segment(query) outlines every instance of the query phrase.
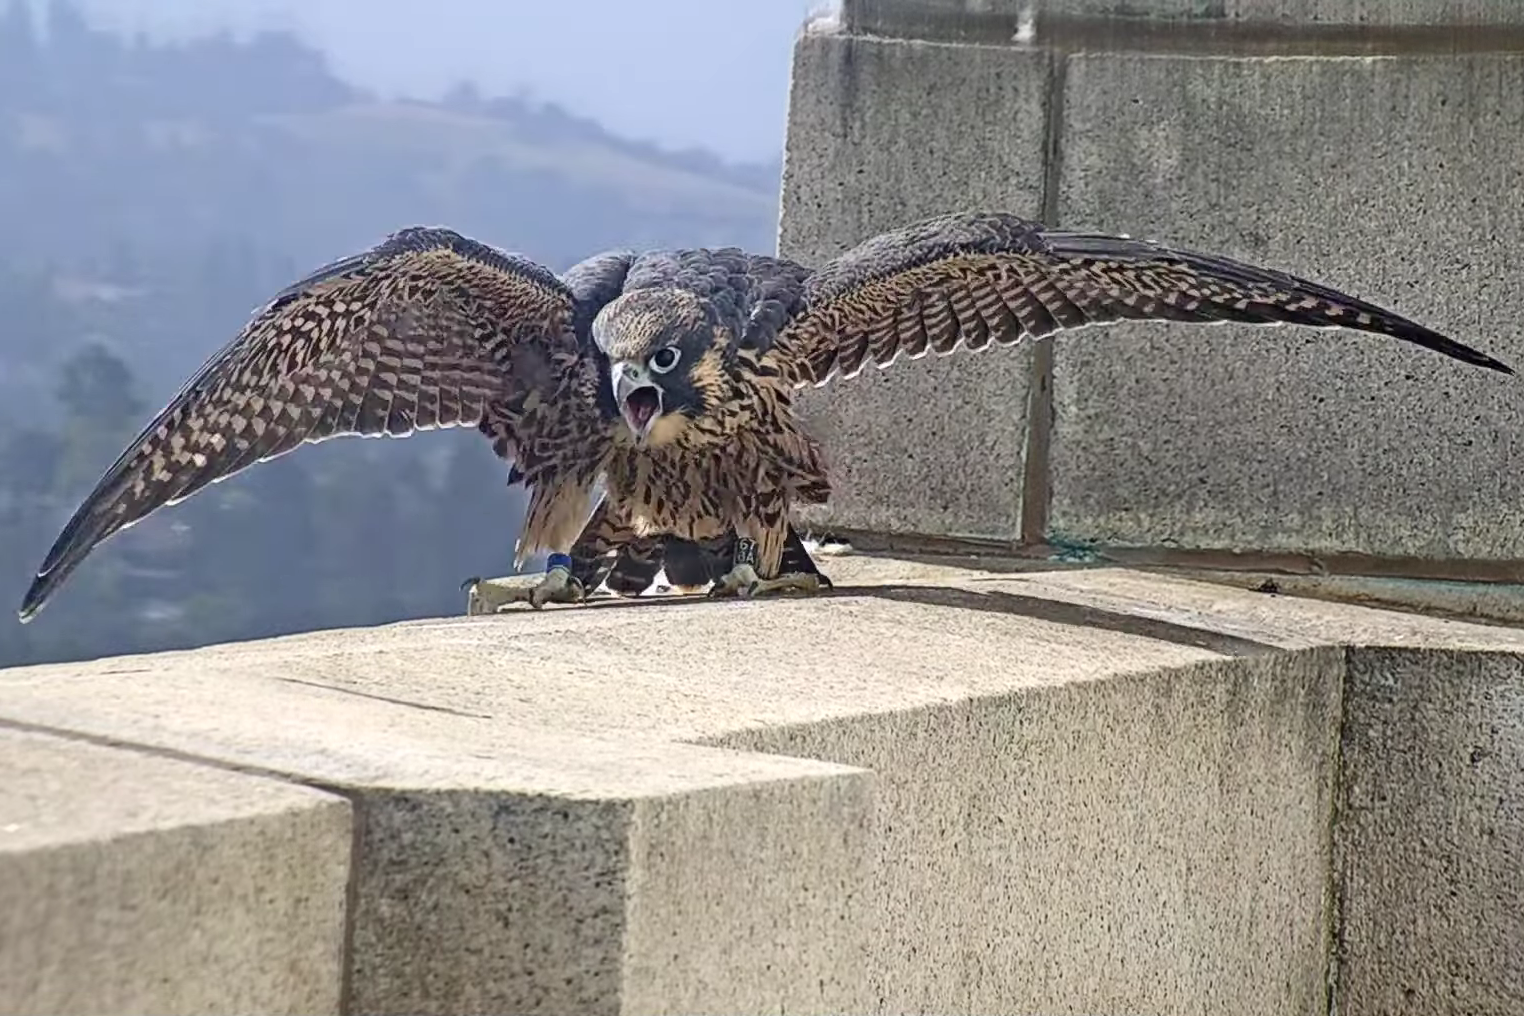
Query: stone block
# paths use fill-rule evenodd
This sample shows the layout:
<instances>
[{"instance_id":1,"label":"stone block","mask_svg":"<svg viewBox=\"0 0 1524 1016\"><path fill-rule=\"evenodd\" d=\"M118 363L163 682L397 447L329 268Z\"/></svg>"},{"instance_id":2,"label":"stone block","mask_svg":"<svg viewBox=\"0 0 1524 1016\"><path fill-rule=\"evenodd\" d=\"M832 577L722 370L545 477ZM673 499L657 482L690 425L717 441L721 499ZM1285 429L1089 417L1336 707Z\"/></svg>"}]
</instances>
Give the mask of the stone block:
<instances>
[{"instance_id":1,"label":"stone block","mask_svg":"<svg viewBox=\"0 0 1524 1016\"><path fill-rule=\"evenodd\" d=\"M11 1013L285 1013L305 1015L340 1012L347 882L352 841L350 805L341 797L256 776L35 733L0 728L0 1011Z\"/></svg>"},{"instance_id":2,"label":"stone block","mask_svg":"<svg viewBox=\"0 0 1524 1016\"><path fill-rule=\"evenodd\" d=\"M1279 23L1295 28L1315 28L1328 25L1381 26L1524 25L1524 8L1510 0L1035 0L1039 13L1108 17L1177 19L1201 23Z\"/></svg>"},{"instance_id":3,"label":"stone block","mask_svg":"<svg viewBox=\"0 0 1524 1016\"><path fill-rule=\"evenodd\" d=\"M152 681L111 661L0 672L0 713L344 786L360 812L350 995L355 1011L900 1011L921 1001L938 1011L963 1011L1002 997L1015 1007L1074 980L1033 981L1027 952L1006 933L1029 926L998 912L1061 913L1081 892L1060 858L1105 825L1107 810L1123 801L1157 801L1128 821L1137 848L1085 875L1084 886L1125 885L1142 862L1157 893L1189 865L1203 893L1218 894L1246 869L1271 880L1252 901L1212 895L1223 923L1207 922L1205 903L1152 911L1132 895L1101 901L1037 937L1049 947L1071 935L1114 965L1086 998L1165 999L1096 929L1112 919L1140 939L1185 945L1236 920L1273 928L1285 941L1272 958L1255 933L1214 961L1215 998L1278 997L1250 967L1289 957L1304 969L1303 891L1278 860L1256 861L1261 836L1278 836L1277 859L1322 850L1298 832L1321 792L1307 781L1311 733L1289 705L1245 715L1235 702L1310 702L1318 660L1237 676L1178 668L1236 660L1241 642L1120 619L1104 626L1088 608L1030 617L976 588L991 576L957 571L926 576L891 594L766 603L623 604L321 634L152 657ZM1244 785L1225 745L1241 763L1284 775L1284 782L1246 796L1213 796ZM1166 983L1198 989L1197 958L1181 949ZM756 653L758 623L788 631L788 653ZM653 631L672 624L680 610L682 636L651 652ZM831 567L851 586L881 581L838 560ZM1085 802L1072 826L1057 817L1066 796Z\"/></svg>"},{"instance_id":4,"label":"stone block","mask_svg":"<svg viewBox=\"0 0 1524 1016\"><path fill-rule=\"evenodd\" d=\"M1000 589L1129 616L1147 617L1207 629L1229 636L1291 650L1323 645L1375 646L1414 645L1460 651L1503 651L1524 653L1524 628L1472 623L1449 617L1423 615L1424 605L1412 602L1403 610L1371 609L1373 604L1332 602L1324 590L1314 596L1268 594L1260 588L1233 588L1220 578L1207 582L1121 568L1087 568L1033 573L998 583ZM1420 592L1430 584L1413 582L1408 586ZM1278 582L1285 582L1286 576L1272 576Z\"/></svg>"},{"instance_id":5,"label":"stone block","mask_svg":"<svg viewBox=\"0 0 1524 1016\"><path fill-rule=\"evenodd\" d=\"M1059 215L1062 226L1120 232L1244 258L1313 278L1396 310L1524 368L1524 328L1503 309L1524 303L1524 279L1513 269L1524 237L1524 208L1507 197L1524 189L1524 57L1510 55L1359 59L1251 59L1082 54L1068 62ZM1055 339L1050 537L1103 543L1454 558L1524 558L1524 529L1515 522L1524 482L1519 382L1387 339L1313 330L1138 324L1088 331Z\"/></svg>"},{"instance_id":6,"label":"stone block","mask_svg":"<svg viewBox=\"0 0 1524 1016\"><path fill-rule=\"evenodd\" d=\"M1322 1012L1334 953L1332 888L1345 662L1366 645L1427 650L1435 690L1457 687L1419 710L1429 727L1398 731L1411 691L1390 696L1391 782L1424 772L1412 843L1380 839L1401 830L1396 809L1364 827L1389 882L1411 857L1479 858L1468 914L1504 890L1511 826L1494 837L1479 825L1487 801L1504 818L1519 808L1513 733L1524 682L1504 669L1481 685L1467 677L1470 653L1524 656L1524 632L1243 590L1122 569L986 570L977 562L896 561L848 555L822 561L840 591L827 599L745 603L634 601L297 636L169 654L0 671L0 716L342 787L357 805L351 1012L1058 1012ZM1474 964L1471 983L1509 984L1497 952L1513 918L1493 913L1483 938L1437 937L1445 963ZM1485 749L1475 770L1426 745L1447 716L1456 724L1447 742ZM1417 865L1415 906L1430 907L1441 885ZM1390 929L1403 914L1376 913L1359 926ZM1463 820L1446 830L1445 801Z\"/></svg>"},{"instance_id":7,"label":"stone block","mask_svg":"<svg viewBox=\"0 0 1524 1016\"><path fill-rule=\"evenodd\" d=\"M1336 24L1366 26L1524 26L1524 7L1510 0L1224 0L1224 16L1234 20L1278 22L1302 26ZM1105 0L1040 0L1045 3L1101 3ZM1146 0L1141 7L1161 0Z\"/></svg>"},{"instance_id":8,"label":"stone block","mask_svg":"<svg viewBox=\"0 0 1524 1016\"><path fill-rule=\"evenodd\" d=\"M1342 783L1336 851L1339 906L1336 1008L1347 1016L1524 1012L1524 905L1524 657L1511 653L1460 653L1403 649L1362 649L1350 653L1341 757Z\"/></svg>"},{"instance_id":9,"label":"stone block","mask_svg":"<svg viewBox=\"0 0 1524 1016\"><path fill-rule=\"evenodd\" d=\"M729 766L719 752L707 752L710 764L658 787L640 770L655 757L634 747L623 755L605 745L600 769L626 768L631 778L573 788L527 787L509 767L499 779L444 792L371 789L361 794L368 814L357 893L354 969L356 1010L368 1013L655 1013L783 1011L826 1014L863 1008L867 983L860 945L863 919L851 892L820 892L818 885L856 887L868 881L867 829L873 796L866 773L837 779L839 768L778 760ZM562 739L564 767L575 772L588 746ZM673 770L702 755L671 748L657 752Z\"/></svg>"},{"instance_id":10,"label":"stone block","mask_svg":"<svg viewBox=\"0 0 1524 1016\"><path fill-rule=\"evenodd\" d=\"M785 255L815 265L878 233L929 216L971 207L998 208L1036 217L1042 204L1044 135L1049 59L1046 53L989 47L974 48L807 33L795 45L779 249ZM1033 351L1022 347L910 360L801 393L798 403L812 430L822 438L833 465L835 486L831 503L802 517L824 526L1015 540L1021 532L1021 497L1033 363Z\"/></svg>"},{"instance_id":11,"label":"stone block","mask_svg":"<svg viewBox=\"0 0 1524 1016\"><path fill-rule=\"evenodd\" d=\"M448 635L436 664L415 671L398 658L310 656L290 640L232 646L154 657L165 669L146 681L141 670L107 663L69 667L0 671L0 715L345 789L357 808L348 1009L362 1013L597 1012L859 1012L867 1005L855 890L866 881L872 794L870 774L817 761L771 758L637 738L614 741L538 727L430 701L429 685L449 671ZM355 688L324 688L315 678L346 673L359 679ZM501 676L513 650L476 661ZM275 881L267 905L292 906ZM506 719L518 711L504 698L492 710ZM64 894L71 883L61 880L39 902ZM386 686L401 681L412 692L392 696ZM170 792L148 780L144 794ZM64 931L89 919L76 913ZM845 891L822 891L820 879Z\"/></svg>"},{"instance_id":12,"label":"stone block","mask_svg":"<svg viewBox=\"0 0 1524 1016\"><path fill-rule=\"evenodd\" d=\"M871 776L762 782L683 795L644 798L637 802L632 818L624 936L622 1013L667 1013L793 1011L831 1014L871 1009L873 996L868 931L874 924L871 890L877 875L872 841L874 790Z\"/></svg>"},{"instance_id":13,"label":"stone block","mask_svg":"<svg viewBox=\"0 0 1524 1016\"><path fill-rule=\"evenodd\" d=\"M882 1012L1225 1012L1272 1015L1320 1011L1326 990L1329 843L1342 657L1336 650L1202 663L1131 678L1069 683L911 711L739 733L719 742L750 750L842 760L874 771L879 779L881 869L873 969Z\"/></svg>"},{"instance_id":14,"label":"stone block","mask_svg":"<svg viewBox=\"0 0 1524 1016\"><path fill-rule=\"evenodd\" d=\"M1269 24L1314 29L1325 26L1524 26L1524 7L1511 0L842 0L841 22L848 31L913 38L984 39L993 42L1009 42L1020 25L1031 15L1187 21L1195 25Z\"/></svg>"}]
</instances>

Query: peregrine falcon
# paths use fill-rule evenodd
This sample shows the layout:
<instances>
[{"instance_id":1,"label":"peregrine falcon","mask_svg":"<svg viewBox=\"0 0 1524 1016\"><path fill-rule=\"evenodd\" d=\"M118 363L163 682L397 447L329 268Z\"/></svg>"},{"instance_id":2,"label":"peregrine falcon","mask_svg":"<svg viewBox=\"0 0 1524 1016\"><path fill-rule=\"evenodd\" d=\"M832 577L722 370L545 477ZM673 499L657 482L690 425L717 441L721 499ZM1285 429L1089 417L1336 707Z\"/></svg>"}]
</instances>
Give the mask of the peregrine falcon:
<instances>
[{"instance_id":1,"label":"peregrine falcon","mask_svg":"<svg viewBox=\"0 0 1524 1016\"><path fill-rule=\"evenodd\" d=\"M615 556L633 588L660 553L729 558L709 593L741 596L825 586L816 569L799 564L790 509L828 500L831 482L822 449L794 414L794 392L906 358L1046 339L1061 331L1127 320L1340 327L1410 342L1467 363L1512 375L1506 364L1388 310L1307 280L1222 257L1111 235L1057 229L1004 213L954 213L881 234L814 269L787 259L728 248L599 253L558 276L532 261L439 227L404 228L368 251L333 262L281 292L195 374L113 464L63 529L22 601L20 617L30 619L95 546L154 511L261 461L340 435L405 436L419 430L469 425L483 432L529 492L526 520L515 550L516 569L532 554L548 553L546 574L520 597L533 605L582 600L602 561Z\"/></svg>"}]
</instances>

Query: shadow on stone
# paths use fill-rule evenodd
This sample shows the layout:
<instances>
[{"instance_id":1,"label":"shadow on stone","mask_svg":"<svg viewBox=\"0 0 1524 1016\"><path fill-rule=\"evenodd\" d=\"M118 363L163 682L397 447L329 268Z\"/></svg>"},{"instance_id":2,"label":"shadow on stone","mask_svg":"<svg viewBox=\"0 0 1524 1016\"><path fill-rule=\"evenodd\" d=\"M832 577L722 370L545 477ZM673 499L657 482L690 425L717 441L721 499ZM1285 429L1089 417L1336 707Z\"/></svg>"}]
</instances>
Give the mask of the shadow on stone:
<instances>
[{"instance_id":1,"label":"shadow on stone","mask_svg":"<svg viewBox=\"0 0 1524 1016\"><path fill-rule=\"evenodd\" d=\"M1038 620L1090 629L1111 631L1203 649L1229 656L1251 656L1284 651L1283 647L1181 624L1088 606L999 591L981 592L946 586L880 585L853 587L837 586L836 595L863 595L892 600L1024 616Z\"/></svg>"}]
</instances>

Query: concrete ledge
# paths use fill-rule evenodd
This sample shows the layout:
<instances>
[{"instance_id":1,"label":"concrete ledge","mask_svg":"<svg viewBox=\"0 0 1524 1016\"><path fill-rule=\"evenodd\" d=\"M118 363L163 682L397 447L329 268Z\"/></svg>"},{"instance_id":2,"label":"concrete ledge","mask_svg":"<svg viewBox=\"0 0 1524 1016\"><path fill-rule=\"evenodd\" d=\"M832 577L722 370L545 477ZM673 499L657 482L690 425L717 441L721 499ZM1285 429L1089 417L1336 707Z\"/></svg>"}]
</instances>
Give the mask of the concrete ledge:
<instances>
[{"instance_id":1,"label":"concrete ledge","mask_svg":"<svg viewBox=\"0 0 1524 1016\"><path fill-rule=\"evenodd\" d=\"M316 1014L340 1012L346 889L352 837L348 802L328 794L215 768L0 727L0 1012L44 1014L242 1012Z\"/></svg>"},{"instance_id":2,"label":"concrete ledge","mask_svg":"<svg viewBox=\"0 0 1524 1016\"><path fill-rule=\"evenodd\" d=\"M1524 803L1519 790L1524 769L1524 660L1517 654L1429 652L1369 649L1351 655L1346 696L1346 725L1341 748L1342 786L1336 872L1339 901L1336 1002L1339 1013L1396 1013L1515 1012L1524 1008L1524 964L1519 961L1524 935L1524 907L1511 905L1524 897Z\"/></svg>"},{"instance_id":3,"label":"concrete ledge","mask_svg":"<svg viewBox=\"0 0 1524 1016\"><path fill-rule=\"evenodd\" d=\"M1152 1011L1321 1012L1331 982L1349 998L1341 1013L1379 1013L1388 983L1409 985L1419 998L1508 999L1516 984L1496 948L1521 929L1499 906L1523 846L1524 766L1524 632L1253 592L1124 570L1009 571L1003 563L827 558L839 594L818 600L741 603L645 600L316 634L179 653L0 672L0 719L154 747L344 790L358 809L347 1008L354 1012ZM1392 798L1372 781L1387 770L1433 773L1405 794L1437 803L1417 826L1375 806L1358 822L1352 802ZM1440 686L1480 665L1484 677L1449 694L1392 693L1390 648ZM1442 905L1454 930L1426 960L1402 929ZM1436 876L1469 865L1491 874L1476 882Z\"/></svg>"},{"instance_id":4,"label":"concrete ledge","mask_svg":"<svg viewBox=\"0 0 1524 1016\"><path fill-rule=\"evenodd\" d=\"M819 762L749 755L643 737L614 740L577 734L574 724L521 725L501 691L527 674L511 642L492 649L447 635L440 641L392 628L411 649L400 658L349 651L333 640L280 640L100 664L3 671L4 718L172 751L345 790L358 807L349 1010L362 1013L633 1011L625 998L659 996L702 1011L746 1009L736 993L766 978L771 994L796 1011L837 1011L860 996L861 962L851 960L859 927L849 901L808 888L825 872L851 884L866 856L871 787L869 774ZM648 892L673 878L675 862L691 880L688 899L652 915ZM430 685L451 673L451 661L475 663L442 683L470 697L473 686L493 699L491 715L470 704L444 702ZM722 952L725 977L692 962ZM553 686L563 645L538 675Z\"/></svg>"},{"instance_id":5,"label":"concrete ledge","mask_svg":"<svg viewBox=\"0 0 1524 1016\"><path fill-rule=\"evenodd\" d=\"M1182 1012L1185 999L1212 1011L1264 1014L1317 1011L1325 990L1333 747L1337 736L1339 651L1196 663L1155 673L1042 687L894 714L750 732L726 740L748 748L851 760L878 773L885 810L874 961L882 1012Z\"/></svg>"}]
</instances>

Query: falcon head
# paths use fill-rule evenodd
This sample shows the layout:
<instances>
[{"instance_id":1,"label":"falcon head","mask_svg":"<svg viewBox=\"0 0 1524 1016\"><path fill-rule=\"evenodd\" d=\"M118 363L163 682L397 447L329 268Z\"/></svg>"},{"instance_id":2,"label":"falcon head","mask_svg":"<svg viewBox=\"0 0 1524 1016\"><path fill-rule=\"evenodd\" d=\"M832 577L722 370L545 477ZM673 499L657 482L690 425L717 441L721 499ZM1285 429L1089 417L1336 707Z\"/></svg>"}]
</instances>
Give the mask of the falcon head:
<instances>
[{"instance_id":1,"label":"falcon head","mask_svg":"<svg viewBox=\"0 0 1524 1016\"><path fill-rule=\"evenodd\" d=\"M593 338L608 357L613 399L637 444L658 445L674 441L685 429L688 422L710 409L720 383L718 340L724 334L707 302L688 291L652 288L627 292L608 304L593 321Z\"/></svg>"}]
</instances>

